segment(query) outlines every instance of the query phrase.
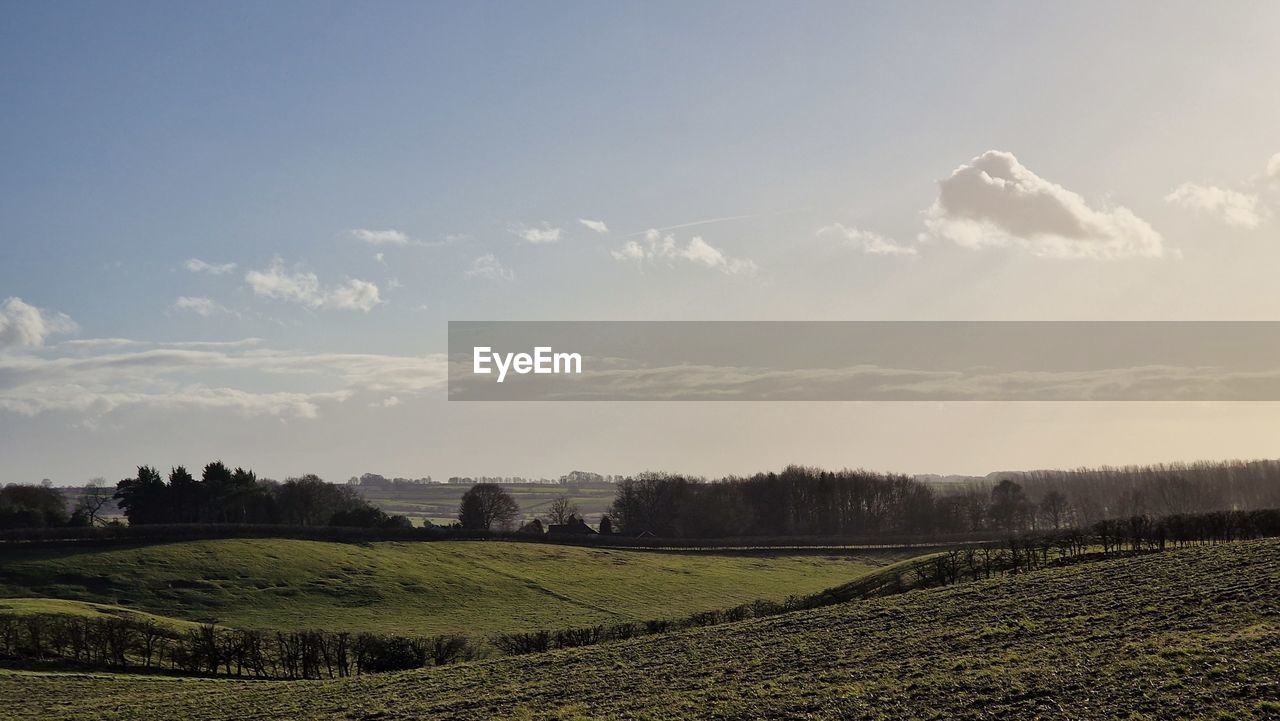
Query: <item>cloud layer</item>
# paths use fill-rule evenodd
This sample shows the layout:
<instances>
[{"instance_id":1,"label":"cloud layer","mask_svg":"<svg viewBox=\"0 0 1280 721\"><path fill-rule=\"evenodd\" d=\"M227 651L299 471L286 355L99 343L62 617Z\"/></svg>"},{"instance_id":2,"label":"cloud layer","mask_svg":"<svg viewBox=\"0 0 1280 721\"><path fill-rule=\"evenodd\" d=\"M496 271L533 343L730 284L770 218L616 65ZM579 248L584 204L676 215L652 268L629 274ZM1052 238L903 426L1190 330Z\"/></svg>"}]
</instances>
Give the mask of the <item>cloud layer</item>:
<instances>
[{"instance_id":1,"label":"cloud layer","mask_svg":"<svg viewBox=\"0 0 1280 721\"><path fill-rule=\"evenodd\" d=\"M354 397L417 396L444 387L446 367L443 355L409 356L282 351L260 348L258 339L220 343L164 345L126 352L101 350L121 347L117 339L100 339L112 342L75 348L90 354L49 358L31 354L0 357L0 409L30 415L61 410L98 416L126 407L227 410L247 415L305 418L318 416L323 405L342 402ZM280 387L287 376L289 388L310 390L264 391L260 388ZM208 386L204 381L213 373L223 380L220 386Z\"/></svg>"},{"instance_id":2,"label":"cloud layer","mask_svg":"<svg viewBox=\"0 0 1280 721\"><path fill-rule=\"evenodd\" d=\"M946 239L964 248L1018 247L1038 257L1114 259L1136 257L1160 257L1166 254L1163 239L1149 224L1124 207L1093 208L1079 195L1040 177L1019 163L1011 153L991 150L959 167L947 178L939 182L939 197L926 214L926 239Z\"/></svg>"}]
</instances>

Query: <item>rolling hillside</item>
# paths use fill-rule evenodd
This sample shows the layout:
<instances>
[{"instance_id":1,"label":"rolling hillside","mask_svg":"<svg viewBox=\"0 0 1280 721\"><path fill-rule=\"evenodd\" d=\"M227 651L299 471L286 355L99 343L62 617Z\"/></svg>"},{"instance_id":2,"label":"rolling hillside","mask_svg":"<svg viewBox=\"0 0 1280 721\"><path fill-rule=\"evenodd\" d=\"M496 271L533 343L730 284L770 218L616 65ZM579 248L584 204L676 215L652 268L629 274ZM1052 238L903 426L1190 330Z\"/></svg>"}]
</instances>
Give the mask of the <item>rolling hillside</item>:
<instances>
[{"instance_id":1,"label":"rolling hillside","mask_svg":"<svg viewBox=\"0 0 1280 721\"><path fill-rule=\"evenodd\" d=\"M1206 546L1069 567L600 646L410 672L326 682L242 682L6 672L0 679L0 705L19 719L237 719L250 718L365 719L453 718L458 719L800 719L1039 718L1043 719L1280 718L1277 684L1280 670L1280 541Z\"/></svg>"},{"instance_id":2,"label":"rolling hillside","mask_svg":"<svg viewBox=\"0 0 1280 721\"><path fill-rule=\"evenodd\" d=\"M180 631L196 628L199 624L117 606L89 602L44 598L13 598L0 600L0 616L10 616L53 615L92 619L115 618L138 622L150 621Z\"/></svg>"},{"instance_id":3,"label":"rolling hillside","mask_svg":"<svg viewBox=\"0 0 1280 721\"><path fill-rule=\"evenodd\" d=\"M760 599L815 592L858 577L909 552L861 552L857 555L686 553L629 551L501 542L457 542L352 544L280 539L211 540L94 548L0 547L0 598L56 598L118 605L191 621L210 621L238 628L287 629L314 628L406 634L461 632L472 634L675 617Z\"/></svg>"}]
</instances>

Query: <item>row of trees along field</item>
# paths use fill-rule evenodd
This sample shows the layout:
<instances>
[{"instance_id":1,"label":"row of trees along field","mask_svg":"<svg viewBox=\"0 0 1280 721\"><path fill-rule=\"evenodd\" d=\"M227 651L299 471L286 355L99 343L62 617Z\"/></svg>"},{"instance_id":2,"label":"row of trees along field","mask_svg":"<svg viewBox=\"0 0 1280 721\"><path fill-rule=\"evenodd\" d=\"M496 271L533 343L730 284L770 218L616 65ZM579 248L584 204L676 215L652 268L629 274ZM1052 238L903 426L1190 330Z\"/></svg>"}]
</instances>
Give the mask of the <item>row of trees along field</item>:
<instances>
[{"instance_id":1,"label":"row of trees along field","mask_svg":"<svg viewBox=\"0 0 1280 721\"><path fill-rule=\"evenodd\" d=\"M446 664L475 657L477 650L465 636L410 637L310 630L296 631L267 631L223 628L208 623L182 629L151 619L35 614L27 616L0 615L0 658L120 670L169 670L183 673L246 677L295 679L334 678Z\"/></svg>"},{"instance_id":2,"label":"row of trees along field","mask_svg":"<svg viewBox=\"0 0 1280 721\"><path fill-rule=\"evenodd\" d=\"M709 482L686 476L648 472L619 482L611 514L616 529L627 535L651 534L661 537L714 538L777 536L929 536L986 531L1027 531L1087 526L1105 518L1280 507L1280 461L1226 462L1001 474L1001 478L934 484L906 476L855 470L830 471L793 465L778 473L764 473Z\"/></svg>"},{"instance_id":3,"label":"row of trees along field","mask_svg":"<svg viewBox=\"0 0 1280 721\"><path fill-rule=\"evenodd\" d=\"M411 522L401 516L390 516L366 501L352 488L328 483L313 474L280 482L258 478L253 472L239 468L231 469L218 460L206 465L198 479L181 466L171 469L167 481L151 466L139 466L137 476L119 481L114 497L131 525L197 523L281 524L295 526L329 526L408 528Z\"/></svg>"}]
</instances>

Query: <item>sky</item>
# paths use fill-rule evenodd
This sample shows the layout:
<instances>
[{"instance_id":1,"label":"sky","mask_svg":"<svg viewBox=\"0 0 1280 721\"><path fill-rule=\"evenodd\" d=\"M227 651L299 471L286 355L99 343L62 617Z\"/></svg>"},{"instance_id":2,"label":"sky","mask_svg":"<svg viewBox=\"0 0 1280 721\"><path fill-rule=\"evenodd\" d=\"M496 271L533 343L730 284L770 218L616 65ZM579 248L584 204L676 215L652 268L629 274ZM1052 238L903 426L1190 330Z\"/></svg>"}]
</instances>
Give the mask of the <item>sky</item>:
<instances>
[{"instance_id":1,"label":"sky","mask_svg":"<svg viewBox=\"0 0 1280 721\"><path fill-rule=\"evenodd\" d=\"M273 476L559 475L573 469L625 474L654 468L713 476L801 464L941 473L1278 455L1276 403L451 403L445 399L443 357L448 320L1280 320L1274 270L1280 266L1280 43L1280 5L1268 2L880 3L655 2L293 3L37 3L0 1L0 415L0 483L125 477L139 464L198 466L216 457Z\"/></svg>"}]
</instances>

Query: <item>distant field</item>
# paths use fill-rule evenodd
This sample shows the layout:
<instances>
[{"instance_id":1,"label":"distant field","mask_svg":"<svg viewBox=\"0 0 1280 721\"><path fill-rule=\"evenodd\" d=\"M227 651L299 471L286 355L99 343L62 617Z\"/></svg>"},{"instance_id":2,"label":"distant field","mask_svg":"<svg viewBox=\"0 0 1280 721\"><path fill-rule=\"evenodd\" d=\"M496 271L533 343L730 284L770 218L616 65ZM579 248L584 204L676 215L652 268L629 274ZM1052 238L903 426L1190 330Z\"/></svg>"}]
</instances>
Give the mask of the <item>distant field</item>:
<instances>
[{"instance_id":1,"label":"distant field","mask_svg":"<svg viewBox=\"0 0 1280 721\"><path fill-rule=\"evenodd\" d=\"M391 489L363 486L357 488L365 498L389 513L408 516L419 526L424 518L436 524L454 523L462 494L471 486L458 484L422 484ZM546 515L548 505L560 495L568 495L578 507L581 514L594 526L614 501L616 489L614 483L598 483L565 485L541 484L501 484L519 504L524 520Z\"/></svg>"},{"instance_id":2,"label":"distant field","mask_svg":"<svg viewBox=\"0 0 1280 721\"><path fill-rule=\"evenodd\" d=\"M1276 590L1280 585L1280 541L1207 546L1074 566L612 644L388 675L319 682L255 682L151 679L104 675L0 672L0 705L16 719L318 719L809 719L999 719L1272 719L1280 717L1280 634Z\"/></svg>"},{"instance_id":3,"label":"distant field","mask_svg":"<svg viewBox=\"0 0 1280 721\"><path fill-rule=\"evenodd\" d=\"M861 552L857 555L809 555L791 552L761 555L646 552L502 542L447 542L351 544L279 539L193 541L98 548L0 547L0 598L58 598L112 604L192 621L208 621L241 628L284 629L317 628L409 634L460 632L474 634L677 617L759 599L811 593L846 582L911 554L905 551Z\"/></svg>"}]
</instances>

